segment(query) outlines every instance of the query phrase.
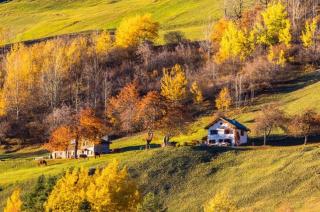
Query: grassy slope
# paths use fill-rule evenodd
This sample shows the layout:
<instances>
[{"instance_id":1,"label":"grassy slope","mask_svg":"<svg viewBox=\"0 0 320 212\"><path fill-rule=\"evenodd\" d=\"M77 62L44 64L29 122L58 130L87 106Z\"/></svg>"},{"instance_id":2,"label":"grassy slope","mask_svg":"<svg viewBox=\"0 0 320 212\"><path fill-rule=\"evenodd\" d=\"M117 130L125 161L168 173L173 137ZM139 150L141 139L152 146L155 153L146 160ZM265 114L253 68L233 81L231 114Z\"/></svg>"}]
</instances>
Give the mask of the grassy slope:
<instances>
[{"instance_id":1,"label":"grassy slope","mask_svg":"<svg viewBox=\"0 0 320 212\"><path fill-rule=\"evenodd\" d=\"M0 27L5 27L10 29L13 35L17 35L16 39L10 41L17 41L35 39L60 34L90 30L101 29L111 29L117 27L122 18L138 14L151 13L156 21L159 21L161 25L161 34L167 31L174 30L180 30L186 33L187 37L193 39L199 39L203 38L203 30L207 25L209 21L221 16L222 11L221 7L223 0L217 0L213 1L209 0L193 1L195 0L159 0L155 1L147 0L76 0L72 1L62 0L58 1L46 0L13 0L8 3L0 3Z\"/></svg>"},{"instance_id":2,"label":"grassy slope","mask_svg":"<svg viewBox=\"0 0 320 212\"><path fill-rule=\"evenodd\" d=\"M47 175L58 174L70 167L77 166L82 166L86 167L104 165L115 157L129 167L131 173L139 184L143 192L153 191L158 193L160 197L164 200L170 211L199 211L204 203L213 196L215 192L223 188L228 189L240 209L245 211L249 209L263 209L269 211L277 207L281 203L289 203L292 207L299 208L306 207L305 202L319 200L320 196L319 186L320 160L319 162L320 149L316 146L309 146L305 147L298 147L255 149L244 148L235 150L229 149L204 149L188 147L157 149L146 151L131 151L114 155L107 155L95 160L69 161L58 160L52 161L48 167L37 167L33 160L21 159L0 162L0 169L5 171L0 173L0 185L4 189L0 193L0 209L6 197L12 189L13 185L30 186L36 177L43 173Z\"/></svg>"},{"instance_id":3,"label":"grassy slope","mask_svg":"<svg viewBox=\"0 0 320 212\"><path fill-rule=\"evenodd\" d=\"M119 139L112 144L112 148L124 148L125 152L118 154L106 155L99 159L82 160L76 161L70 160L66 161L62 160L51 161L48 167L37 167L31 157L43 154L40 148L26 149L12 154L0 154L0 159L6 159L0 162L0 185L3 189L0 194L0 208L15 185L30 186L38 176L44 173L48 175L56 175L71 167L88 167L106 164L110 160L117 158L129 167L144 191L157 191L172 211L185 210L189 208L196 211L218 190L225 187L231 191L235 200L240 208L247 210L246 207L270 210L276 207L283 202L287 202L291 205L298 208L316 205L320 198L319 183L319 160L320 151L317 146L297 147L276 147L263 149L246 147L236 150L221 151L218 156L214 149L209 151L183 147L172 149L159 149L147 151L140 151L140 146L144 144L144 134ZM318 94L320 90L319 74L316 72L297 79L293 82L274 88L272 95L261 95L256 101L255 106L245 108L242 113L235 113L234 117L242 121L251 127L255 116L263 104L275 101L280 101L287 112L293 114L308 108L314 108L320 110L320 98ZM207 116L201 118L190 126L187 134L174 138L174 140L181 142L199 139L207 133L203 128L210 121L211 117ZM156 134L155 143L161 143L161 135Z\"/></svg>"}]
</instances>

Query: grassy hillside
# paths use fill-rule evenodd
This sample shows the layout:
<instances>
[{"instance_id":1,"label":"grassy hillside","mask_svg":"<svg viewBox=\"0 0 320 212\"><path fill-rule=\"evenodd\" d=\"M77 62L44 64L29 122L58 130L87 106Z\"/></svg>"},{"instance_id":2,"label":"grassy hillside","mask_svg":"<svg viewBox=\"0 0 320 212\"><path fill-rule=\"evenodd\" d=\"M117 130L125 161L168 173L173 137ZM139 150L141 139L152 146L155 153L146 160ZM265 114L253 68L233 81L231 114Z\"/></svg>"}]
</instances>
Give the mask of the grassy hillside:
<instances>
[{"instance_id":1,"label":"grassy hillside","mask_svg":"<svg viewBox=\"0 0 320 212\"><path fill-rule=\"evenodd\" d=\"M161 34L173 30L180 30L184 32L189 39L199 39L203 38L203 31L206 27L209 21L221 16L222 12L223 0L214 0L216 1L206 0L197 1L191 0L90 0L72 0L74 1L64 0L55 1L49 0L13 0L6 3L0 3L0 27L5 27L10 29L12 35L16 35L16 38L10 41L17 41L35 39L49 36L82 31L100 29L111 29L117 27L122 18L138 14L151 13L156 21L159 21L161 25Z\"/></svg>"},{"instance_id":2,"label":"grassy hillside","mask_svg":"<svg viewBox=\"0 0 320 212\"><path fill-rule=\"evenodd\" d=\"M305 147L260 148L222 149L211 149L191 147L170 148L138 151L130 151L114 155L106 155L99 159L81 160L76 161L72 160L68 161L59 160L50 162L49 167L37 167L34 161L30 159L16 159L0 162L0 169L5 171L0 172L0 185L2 189L0 197L0 206L4 204L5 199L14 186L31 186L37 176L42 174L51 175L59 174L70 167L78 167L105 166L112 158L116 158L129 167L130 172L140 186L143 193L152 191L158 193L170 211L201 211L202 206L218 191L224 188L229 190L238 207L244 211L251 209L256 209L264 211L271 211L283 204L288 204L294 208L300 209L315 206L305 202L318 202L320 197L319 182L320 164L319 158L320 150L317 146L309 146Z\"/></svg>"}]
</instances>

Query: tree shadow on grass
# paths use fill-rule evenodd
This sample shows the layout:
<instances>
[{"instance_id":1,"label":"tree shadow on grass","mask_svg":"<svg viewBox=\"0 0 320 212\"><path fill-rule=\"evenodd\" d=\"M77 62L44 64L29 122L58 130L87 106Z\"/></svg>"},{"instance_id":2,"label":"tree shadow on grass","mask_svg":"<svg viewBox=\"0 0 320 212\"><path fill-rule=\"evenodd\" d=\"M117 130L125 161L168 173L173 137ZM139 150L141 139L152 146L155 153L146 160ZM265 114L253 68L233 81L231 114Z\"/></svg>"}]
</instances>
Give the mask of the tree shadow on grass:
<instances>
[{"instance_id":1,"label":"tree shadow on grass","mask_svg":"<svg viewBox=\"0 0 320 212\"><path fill-rule=\"evenodd\" d=\"M17 158L21 159L26 158L37 157L42 156L49 153L47 150L40 150L33 152L21 153L17 153L13 151L14 152L9 152L6 154L1 155L0 153L0 160L13 159L19 159Z\"/></svg>"},{"instance_id":2,"label":"tree shadow on grass","mask_svg":"<svg viewBox=\"0 0 320 212\"><path fill-rule=\"evenodd\" d=\"M301 89L307 86L311 85L320 81L320 72L318 71L314 71L314 72L304 75L300 76L296 78L281 82L282 83L277 83L277 85L272 86L268 89L258 92L259 95L264 94L283 94L293 92L297 90Z\"/></svg>"},{"instance_id":3,"label":"tree shadow on grass","mask_svg":"<svg viewBox=\"0 0 320 212\"><path fill-rule=\"evenodd\" d=\"M146 146L144 145L137 145L135 146L131 146L120 148L119 149L120 152L126 152L130 151L145 150L146 148ZM150 144L150 149L158 148L162 146L159 144Z\"/></svg>"},{"instance_id":4,"label":"tree shadow on grass","mask_svg":"<svg viewBox=\"0 0 320 212\"><path fill-rule=\"evenodd\" d=\"M301 137L283 136L278 135L280 136L273 135L275 136L270 136L267 140L267 145L270 146L296 146L303 145L304 143L304 138ZM262 137L259 137L251 139L250 140L248 145L255 146L263 146L263 139ZM319 143L320 145L320 136L310 136L309 135L307 144L315 144Z\"/></svg>"}]
</instances>

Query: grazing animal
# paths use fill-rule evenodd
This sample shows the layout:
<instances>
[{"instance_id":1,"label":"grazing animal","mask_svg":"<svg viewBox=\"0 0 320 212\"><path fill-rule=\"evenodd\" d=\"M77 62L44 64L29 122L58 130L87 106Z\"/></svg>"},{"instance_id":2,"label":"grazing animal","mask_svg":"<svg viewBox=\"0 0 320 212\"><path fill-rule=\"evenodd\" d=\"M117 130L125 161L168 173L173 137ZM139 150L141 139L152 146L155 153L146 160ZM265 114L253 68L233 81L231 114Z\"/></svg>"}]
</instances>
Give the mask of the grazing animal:
<instances>
[{"instance_id":1,"label":"grazing animal","mask_svg":"<svg viewBox=\"0 0 320 212\"><path fill-rule=\"evenodd\" d=\"M80 153L79 158L88 159L88 156L85 154L81 154Z\"/></svg>"},{"instance_id":2,"label":"grazing animal","mask_svg":"<svg viewBox=\"0 0 320 212\"><path fill-rule=\"evenodd\" d=\"M98 156L100 159L101 154L99 152L95 152L94 154L95 160Z\"/></svg>"},{"instance_id":3,"label":"grazing animal","mask_svg":"<svg viewBox=\"0 0 320 212\"><path fill-rule=\"evenodd\" d=\"M42 159L38 161L38 166L43 166L41 165L47 166L47 164L46 160Z\"/></svg>"}]
</instances>

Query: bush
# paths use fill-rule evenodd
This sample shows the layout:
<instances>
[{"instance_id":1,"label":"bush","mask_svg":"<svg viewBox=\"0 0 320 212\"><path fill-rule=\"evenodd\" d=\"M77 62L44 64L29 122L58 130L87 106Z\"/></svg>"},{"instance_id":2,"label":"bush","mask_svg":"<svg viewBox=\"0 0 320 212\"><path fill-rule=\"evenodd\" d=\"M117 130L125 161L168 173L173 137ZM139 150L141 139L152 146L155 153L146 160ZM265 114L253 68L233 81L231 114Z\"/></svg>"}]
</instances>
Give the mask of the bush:
<instances>
[{"instance_id":1,"label":"bush","mask_svg":"<svg viewBox=\"0 0 320 212\"><path fill-rule=\"evenodd\" d=\"M56 182L57 178L58 177L47 177L47 178L43 175L41 175L38 179L35 185L31 190L31 191L24 196L23 201L23 209L32 212L32 211L36 212L40 211L44 211L44 207L43 206L46 201Z\"/></svg>"},{"instance_id":2,"label":"bush","mask_svg":"<svg viewBox=\"0 0 320 212\"><path fill-rule=\"evenodd\" d=\"M142 203L138 206L138 212L152 212L165 211L165 209L162 202L160 200L158 196L157 197L154 193L148 192L150 193L146 194L144 198Z\"/></svg>"},{"instance_id":3,"label":"bush","mask_svg":"<svg viewBox=\"0 0 320 212\"><path fill-rule=\"evenodd\" d=\"M184 33L180 31L173 31L169 32L164 35L164 39L165 43L170 44L175 44L180 43L186 40L185 37Z\"/></svg>"},{"instance_id":4,"label":"bush","mask_svg":"<svg viewBox=\"0 0 320 212\"><path fill-rule=\"evenodd\" d=\"M207 212L218 212L222 211L227 212L231 212L236 211L236 206L234 202L230 199L230 195L229 194L226 190L221 190L223 191L219 191L208 203L204 208L204 211Z\"/></svg>"}]
</instances>

